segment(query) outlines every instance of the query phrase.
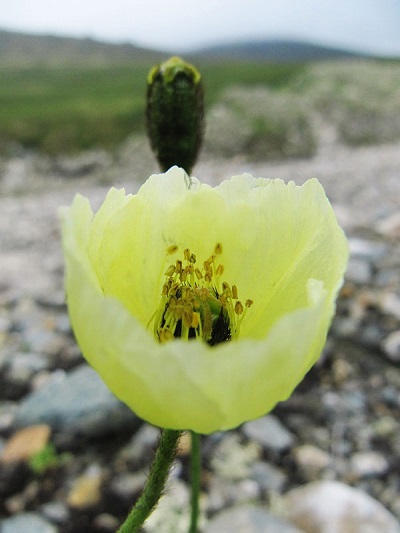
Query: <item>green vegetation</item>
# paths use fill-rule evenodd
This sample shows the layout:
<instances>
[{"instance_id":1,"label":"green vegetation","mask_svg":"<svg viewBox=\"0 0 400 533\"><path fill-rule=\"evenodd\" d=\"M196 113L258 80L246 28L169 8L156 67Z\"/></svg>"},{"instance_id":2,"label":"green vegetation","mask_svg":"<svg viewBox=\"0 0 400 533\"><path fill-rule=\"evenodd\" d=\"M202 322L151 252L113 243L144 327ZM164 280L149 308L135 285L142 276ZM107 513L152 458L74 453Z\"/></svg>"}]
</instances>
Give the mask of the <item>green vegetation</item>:
<instances>
[{"instance_id":1,"label":"green vegetation","mask_svg":"<svg viewBox=\"0 0 400 533\"><path fill-rule=\"evenodd\" d=\"M261 85L266 86L272 89L284 89L306 71L306 65L298 63L286 63L282 64L259 62L229 62L204 63L198 62L197 66L202 74L204 83L206 88L206 103L211 104L215 102L223 90L230 86L257 86Z\"/></svg>"},{"instance_id":2,"label":"green vegetation","mask_svg":"<svg viewBox=\"0 0 400 533\"><path fill-rule=\"evenodd\" d=\"M238 153L245 154L253 160L291 158L312 156L316 148L316 134L312 125L310 108L305 103L302 96L297 93L289 82L285 89L277 90L264 86L258 85L254 87L233 86L225 89L219 98L217 104L212 107L208 115L205 145L209 151L226 157L230 157Z\"/></svg>"},{"instance_id":3,"label":"green vegetation","mask_svg":"<svg viewBox=\"0 0 400 533\"><path fill-rule=\"evenodd\" d=\"M128 63L124 65L97 66L85 68L29 67L0 67L0 148L11 141L50 153L69 152L96 146L114 147L131 133L144 131L144 114L147 71L154 65ZM305 68L301 65L236 62L203 64L196 62L202 73L206 92L206 107L211 106L226 87L233 85L262 85L277 89L284 87Z\"/></svg>"},{"instance_id":4,"label":"green vegetation","mask_svg":"<svg viewBox=\"0 0 400 533\"><path fill-rule=\"evenodd\" d=\"M205 89L206 118L207 124L205 147L212 152L228 157L242 152L254 158L308 157L314 153L318 142L318 132L313 121L315 116L334 127L341 142L353 146L370 143L391 142L400 138L400 61L349 60L301 63L277 63L234 61L207 61L197 58L186 58L200 69ZM94 147L114 148L131 134L145 132L145 101L147 73L154 63L145 61L114 63L108 60L100 65L87 62L87 66L27 66L23 63L13 68L0 61L0 152L14 141L24 146L53 154L78 151Z\"/></svg>"},{"instance_id":5,"label":"green vegetation","mask_svg":"<svg viewBox=\"0 0 400 533\"><path fill-rule=\"evenodd\" d=\"M87 148L94 145L112 146L122 140L130 131L143 129L143 110L147 68L142 66L77 69L70 68L4 69L0 72L0 140L5 143L10 140L14 140L28 147L35 147L51 153Z\"/></svg>"},{"instance_id":6,"label":"green vegetation","mask_svg":"<svg viewBox=\"0 0 400 533\"><path fill-rule=\"evenodd\" d=\"M66 452L58 455L55 446L51 442L46 445L30 459L29 464L32 470L36 475L40 475L50 468L55 468L61 466L72 458L72 454Z\"/></svg>"}]
</instances>

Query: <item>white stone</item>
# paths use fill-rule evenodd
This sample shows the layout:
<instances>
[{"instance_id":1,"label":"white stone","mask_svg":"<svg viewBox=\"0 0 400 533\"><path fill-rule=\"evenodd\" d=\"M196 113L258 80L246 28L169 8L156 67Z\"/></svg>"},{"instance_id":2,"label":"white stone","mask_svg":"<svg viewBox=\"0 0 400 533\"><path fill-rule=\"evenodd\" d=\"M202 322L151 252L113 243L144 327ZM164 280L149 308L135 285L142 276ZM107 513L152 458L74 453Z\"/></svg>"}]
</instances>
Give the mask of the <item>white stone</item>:
<instances>
[{"instance_id":1,"label":"white stone","mask_svg":"<svg viewBox=\"0 0 400 533\"><path fill-rule=\"evenodd\" d=\"M389 465L385 457L379 453L371 451L372 452L359 452L354 454L351 459L351 472L358 478L376 477L377 476L383 475L388 471Z\"/></svg>"},{"instance_id":2,"label":"white stone","mask_svg":"<svg viewBox=\"0 0 400 533\"><path fill-rule=\"evenodd\" d=\"M395 239L400 237L400 212L396 212L384 218L378 223L377 228L378 232L387 237Z\"/></svg>"},{"instance_id":3,"label":"white stone","mask_svg":"<svg viewBox=\"0 0 400 533\"><path fill-rule=\"evenodd\" d=\"M400 330L397 330L388 335L381 343L381 347L386 356L393 362L400 362Z\"/></svg>"},{"instance_id":4,"label":"white stone","mask_svg":"<svg viewBox=\"0 0 400 533\"><path fill-rule=\"evenodd\" d=\"M388 248L386 243L380 242L375 242L370 240L352 237L348 238L349 250L352 257L357 257L366 260L374 260L381 259L385 254Z\"/></svg>"},{"instance_id":5,"label":"white stone","mask_svg":"<svg viewBox=\"0 0 400 533\"><path fill-rule=\"evenodd\" d=\"M329 467L332 461L331 456L326 452L315 446L309 444L305 444L296 448L293 452L294 457L297 465L305 477L309 480L314 480L320 472Z\"/></svg>"},{"instance_id":6,"label":"white stone","mask_svg":"<svg viewBox=\"0 0 400 533\"><path fill-rule=\"evenodd\" d=\"M385 509L381 503L360 490L348 486L343 483L334 481L317 481L292 490L283 497L283 504L288 519L301 530L308 533L400 533L400 524L391 513Z\"/></svg>"},{"instance_id":7,"label":"white stone","mask_svg":"<svg viewBox=\"0 0 400 533\"><path fill-rule=\"evenodd\" d=\"M399 319L400 319L400 297L395 293L391 292L384 294L380 301L380 307L383 312L387 314L390 314Z\"/></svg>"}]
</instances>

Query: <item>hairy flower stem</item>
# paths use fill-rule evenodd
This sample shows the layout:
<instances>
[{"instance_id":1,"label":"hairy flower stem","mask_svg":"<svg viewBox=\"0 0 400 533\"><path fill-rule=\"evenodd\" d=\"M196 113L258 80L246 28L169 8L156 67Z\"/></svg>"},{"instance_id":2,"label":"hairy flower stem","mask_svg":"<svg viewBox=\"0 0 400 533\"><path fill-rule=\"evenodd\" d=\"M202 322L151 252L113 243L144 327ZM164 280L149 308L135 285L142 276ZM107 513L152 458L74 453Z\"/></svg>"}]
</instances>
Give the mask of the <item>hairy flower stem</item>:
<instances>
[{"instance_id":1,"label":"hairy flower stem","mask_svg":"<svg viewBox=\"0 0 400 533\"><path fill-rule=\"evenodd\" d=\"M117 533L134 533L138 532L140 528L157 504L163 492L170 468L176 455L177 442L181 434L181 431L169 430L163 430L147 482L139 499L133 507L124 523L120 527Z\"/></svg>"},{"instance_id":2,"label":"hairy flower stem","mask_svg":"<svg viewBox=\"0 0 400 533\"><path fill-rule=\"evenodd\" d=\"M199 502L201 475L201 448L200 435L192 431L191 434L191 462L190 475L192 492L191 493L191 519L189 533L198 533L198 528Z\"/></svg>"}]
</instances>

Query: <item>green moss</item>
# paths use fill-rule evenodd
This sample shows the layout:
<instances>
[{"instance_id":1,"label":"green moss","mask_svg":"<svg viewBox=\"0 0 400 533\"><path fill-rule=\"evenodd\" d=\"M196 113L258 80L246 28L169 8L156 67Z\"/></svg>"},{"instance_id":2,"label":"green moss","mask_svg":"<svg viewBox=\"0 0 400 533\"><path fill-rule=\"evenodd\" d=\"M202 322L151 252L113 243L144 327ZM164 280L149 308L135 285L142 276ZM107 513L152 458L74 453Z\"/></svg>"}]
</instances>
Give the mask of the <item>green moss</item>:
<instances>
[{"instance_id":1,"label":"green moss","mask_svg":"<svg viewBox=\"0 0 400 533\"><path fill-rule=\"evenodd\" d=\"M69 453L58 454L53 444L49 442L45 447L30 458L29 465L30 467L35 474L40 475L46 471L47 469L57 467L62 465L72 457Z\"/></svg>"}]
</instances>

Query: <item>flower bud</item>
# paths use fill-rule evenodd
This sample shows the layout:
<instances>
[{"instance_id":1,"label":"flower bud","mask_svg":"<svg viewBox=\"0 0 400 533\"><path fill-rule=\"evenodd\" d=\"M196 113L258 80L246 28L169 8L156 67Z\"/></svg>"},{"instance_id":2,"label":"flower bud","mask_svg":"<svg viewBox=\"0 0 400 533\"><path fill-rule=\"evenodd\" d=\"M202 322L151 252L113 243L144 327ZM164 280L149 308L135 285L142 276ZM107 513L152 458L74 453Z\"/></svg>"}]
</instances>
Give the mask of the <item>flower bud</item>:
<instances>
[{"instance_id":1,"label":"flower bud","mask_svg":"<svg viewBox=\"0 0 400 533\"><path fill-rule=\"evenodd\" d=\"M177 57L173 57L149 70L147 81L147 98L146 117L147 131L153 151L162 170L166 171L171 167L175 165L185 169L189 175L197 159L203 136L203 116L204 112L203 91L200 73L196 68Z\"/></svg>"}]
</instances>

